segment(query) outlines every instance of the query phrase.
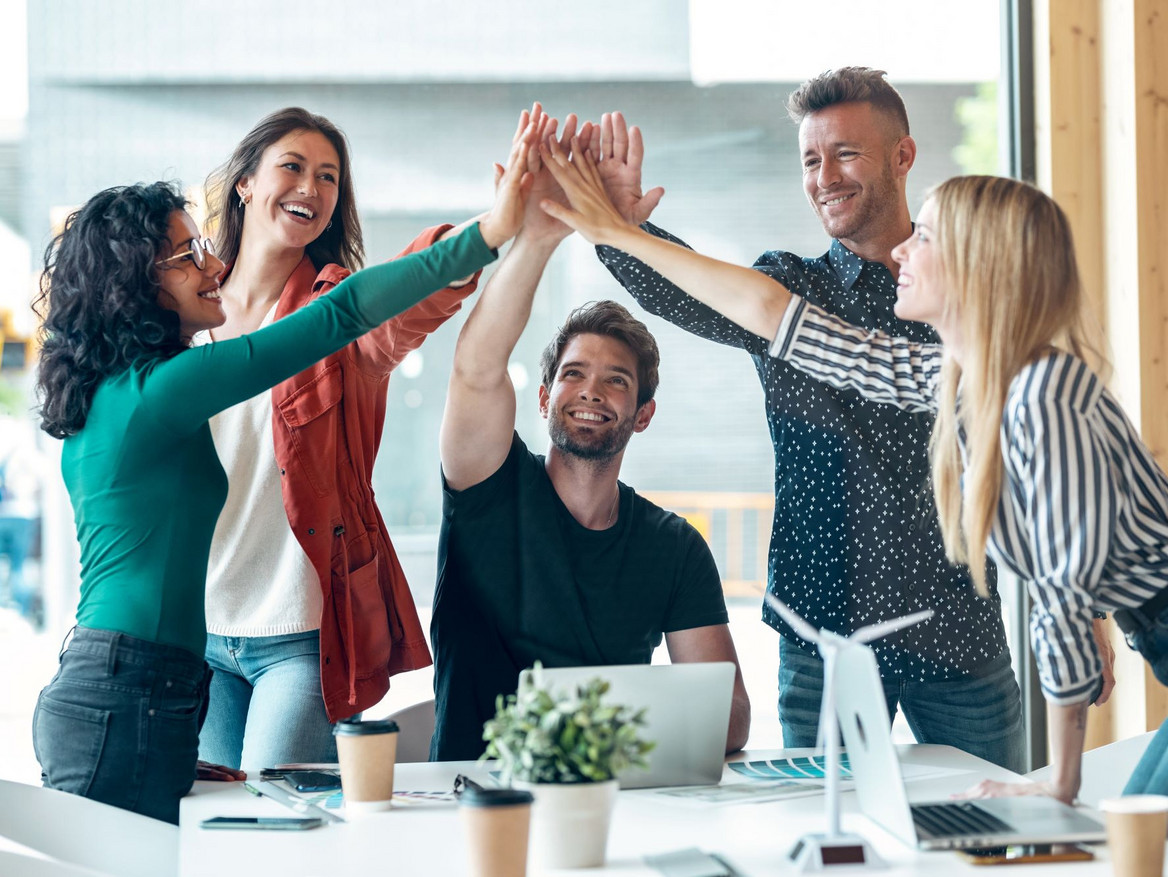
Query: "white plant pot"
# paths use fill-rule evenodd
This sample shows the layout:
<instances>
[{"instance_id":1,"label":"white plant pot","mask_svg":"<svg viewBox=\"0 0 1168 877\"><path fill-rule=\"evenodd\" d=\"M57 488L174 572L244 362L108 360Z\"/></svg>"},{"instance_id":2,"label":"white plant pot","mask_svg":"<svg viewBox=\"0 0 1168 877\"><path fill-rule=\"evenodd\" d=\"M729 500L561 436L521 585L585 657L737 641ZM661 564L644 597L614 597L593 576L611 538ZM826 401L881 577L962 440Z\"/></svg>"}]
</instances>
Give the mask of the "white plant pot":
<instances>
[{"instance_id":1,"label":"white plant pot","mask_svg":"<svg viewBox=\"0 0 1168 877\"><path fill-rule=\"evenodd\" d=\"M534 796L530 833L530 856L535 865L545 868L575 868L596 867L604 865L611 816L620 784L614 779L602 782L566 784L513 782L514 787L529 790Z\"/></svg>"}]
</instances>

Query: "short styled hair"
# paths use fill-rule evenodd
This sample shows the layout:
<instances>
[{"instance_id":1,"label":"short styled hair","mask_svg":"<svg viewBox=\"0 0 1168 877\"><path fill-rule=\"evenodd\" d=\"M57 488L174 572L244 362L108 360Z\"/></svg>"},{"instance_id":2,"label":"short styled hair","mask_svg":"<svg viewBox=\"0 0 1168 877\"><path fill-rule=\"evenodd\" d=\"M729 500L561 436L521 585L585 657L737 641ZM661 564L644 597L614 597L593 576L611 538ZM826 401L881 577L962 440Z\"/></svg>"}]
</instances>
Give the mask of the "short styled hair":
<instances>
[{"instance_id":1,"label":"short styled hair","mask_svg":"<svg viewBox=\"0 0 1168 877\"><path fill-rule=\"evenodd\" d=\"M897 91L885 78L887 72L866 67L844 67L826 71L802 84L787 99L787 112L797 126L809 115L837 104L867 102L892 121L898 138L910 134L907 112L903 100Z\"/></svg>"},{"instance_id":2,"label":"short styled hair","mask_svg":"<svg viewBox=\"0 0 1168 877\"><path fill-rule=\"evenodd\" d=\"M645 325L634 317L626 308L610 299L586 304L573 310L542 353L540 362L542 384L548 388L552 386L564 349L575 336L582 334L594 334L614 338L625 344L633 353L637 360L638 408L653 398L659 382L659 351L656 341Z\"/></svg>"}]
</instances>

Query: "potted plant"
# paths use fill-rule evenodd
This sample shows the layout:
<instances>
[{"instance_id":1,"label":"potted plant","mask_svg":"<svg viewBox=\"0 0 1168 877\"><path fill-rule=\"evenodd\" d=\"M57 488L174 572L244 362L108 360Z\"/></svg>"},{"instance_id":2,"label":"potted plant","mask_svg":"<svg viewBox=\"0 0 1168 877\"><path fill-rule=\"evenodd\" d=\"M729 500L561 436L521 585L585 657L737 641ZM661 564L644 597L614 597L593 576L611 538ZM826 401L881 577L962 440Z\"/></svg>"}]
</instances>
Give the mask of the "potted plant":
<instances>
[{"instance_id":1,"label":"potted plant","mask_svg":"<svg viewBox=\"0 0 1168 877\"><path fill-rule=\"evenodd\" d=\"M618 786L617 773L628 767L647 767L645 756L655 745L640 738L639 732L644 723L644 711L604 702L610 684L598 677L570 691L554 691L544 683L538 661L532 671L522 675L516 694L498 698L496 716L485 723L483 735L488 744L483 759L498 758L504 782L530 790L535 798L532 814L532 858L544 866L564 868L600 866L604 863L609 824Z\"/></svg>"}]
</instances>

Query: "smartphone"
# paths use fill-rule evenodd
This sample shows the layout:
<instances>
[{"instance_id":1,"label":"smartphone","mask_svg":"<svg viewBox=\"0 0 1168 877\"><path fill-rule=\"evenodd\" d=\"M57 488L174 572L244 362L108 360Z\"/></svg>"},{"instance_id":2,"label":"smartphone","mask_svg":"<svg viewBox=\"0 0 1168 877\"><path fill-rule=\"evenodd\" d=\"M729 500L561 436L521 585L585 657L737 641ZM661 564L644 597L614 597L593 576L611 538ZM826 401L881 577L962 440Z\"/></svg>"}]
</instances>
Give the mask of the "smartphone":
<instances>
[{"instance_id":1,"label":"smartphone","mask_svg":"<svg viewBox=\"0 0 1168 877\"><path fill-rule=\"evenodd\" d=\"M1063 844L1023 844L998 847L974 848L956 851L961 857L974 864L990 865L1040 863L1071 861L1089 861L1095 857L1090 849L1077 844Z\"/></svg>"},{"instance_id":2,"label":"smartphone","mask_svg":"<svg viewBox=\"0 0 1168 877\"><path fill-rule=\"evenodd\" d=\"M285 770L282 775L283 780L288 783L299 792L312 792L336 790L341 789L341 780L339 775L334 772L313 770Z\"/></svg>"},{"instance_id":3,"label":"smartphone","mask_svg":"<svg viewBox=\"0 0 1168 877\"><path fill-rule=\"evenodd\" d=\"M323 819L311 817L300 818L296 817L231 817L221 816L203 820L199 825L205 829L249 829L272 830L306 830L320 827L323 823Z\"/></svg>"}]
</instances>

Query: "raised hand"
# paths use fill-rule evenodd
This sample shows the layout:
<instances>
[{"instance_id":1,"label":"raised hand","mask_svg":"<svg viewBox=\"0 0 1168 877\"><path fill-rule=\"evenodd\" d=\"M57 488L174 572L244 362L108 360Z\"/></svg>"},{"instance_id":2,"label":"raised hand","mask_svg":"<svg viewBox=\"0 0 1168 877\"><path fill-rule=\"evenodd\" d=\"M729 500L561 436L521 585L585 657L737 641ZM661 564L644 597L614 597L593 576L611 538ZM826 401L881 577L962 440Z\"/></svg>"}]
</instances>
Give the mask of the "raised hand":
<instances>
[{"instance_id":1,"label":"raised hand","mask_svg":"<svg viewBox=\"0 0 1168 877\"><path fill-rule=\"evenodd\" d=\"M571 158L552 137L540 144L540 153L543 162L567 197L570 207L558 201L545 198L537 203L542 210L579 233L593 244L613 244L620 232L629 230L632 225L615 206L607 193L596 162L589 151L582 146L580 138L571 138Z\"/></svg>"},{"instance_id":2,"label":"raised hand","mask_svg":"<svg viewBox=\"0 0 1168 877\"><path fill-rule=\"evenodd\" d=\"M496 185L495 200L491 209L480 221L480 231L486 244L494 250L515 235L523 223L528 197L535 178L529 169L529 156L536 142L540 124L534 117L537 112L542 120L542 111L536 103L533 113L525 110L521 114L517 131L505 168L496 165Z\"/></svg>"},{"instance_id":3,"label":"raised hand","mask_svg":"<svg viewBox=\"0 0 1168 877\"><path fill-rule=\"evenodd\" d=\"M641 177L644 148L640 129L636 126L629 128L623 115L620 111L603 114L600 125L594 128L589 138L580 137L596 159L599 176L611 201L627 222L638 225L649 217L665 193L663 187L656 187L643 194Z\"/></svg>"},{"instance_id":4,"label":"raised hand","mask_svg":"<svg viewBox=\"0 0 1168 877\"><path fill-rule=\"evenodd\" d=\"M566 205L567 200L558 182L542 161L539 149L534 148L529 151L528 166L535 178L527 204L522 233L524 238L557 243L572 232L571 228L541 209L540 204L544 199ZM577 118L575 114L568 114L558 143L561 150L567 151L577 131ZM544 115L537 136L537 144L543 144L555 138L558 121ZM580 134L590 134L592 124L586 123Z\"/></svg>"}]
</instances>

